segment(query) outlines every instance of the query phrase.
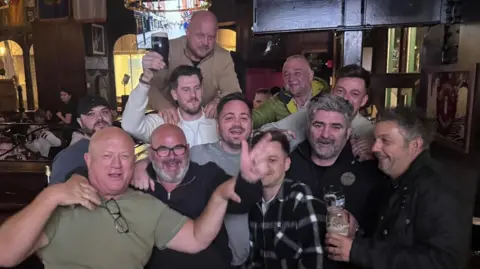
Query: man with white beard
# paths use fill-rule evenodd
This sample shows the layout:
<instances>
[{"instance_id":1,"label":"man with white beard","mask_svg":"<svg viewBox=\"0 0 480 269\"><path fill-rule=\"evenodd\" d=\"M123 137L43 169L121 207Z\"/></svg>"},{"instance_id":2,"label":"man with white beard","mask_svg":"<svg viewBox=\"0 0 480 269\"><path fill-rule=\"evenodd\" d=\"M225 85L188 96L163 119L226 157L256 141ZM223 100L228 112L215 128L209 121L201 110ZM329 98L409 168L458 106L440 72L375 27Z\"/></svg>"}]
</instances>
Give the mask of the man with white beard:
<instances>
[{"instance_id":1,"label":"man with white beard","mask_svg":"<svg viewBox=\"0 0 480 269\"><path fill-rule=\"evenodd\" d=\"M182 214L195 219L203 210L211 194L216 187L232 177L212 161L201 165L191 161L189 154L190 149L184 134L178 126L165 124L153 131L149 153L149 163L146 169L144 165L140 165L140 169L136 168L135 177L145 177L146 173L149 178L153 179L151 188L148 192ZM232 256L226 231L224 227L213 243L205 250L197 254L186 254L166 249L162 250L154 249L148 268L213 268L218 269L222 268L229 269L231 265ZM237 180L235 191L241 199L241 203L230 203L226 210L230 214L246 214L254 204L261 199L262 186L258 179L240 165L240 173L235 173ZM258 159L263 159L266 143L261 143L252 150ZM249 150L246 142L243 138L242 150Z\"/></svg>"},{"instance_id":2,"label":"man with white beard","mask_svg":"<svg viewBox=\"0 0 480 269\"><path fill-rule=\"evenodd\" d=\"M234 176L238 174L240 170L240 160L242 140L248 140L252 131L252 112L244 95L241 93L235 92L227 95L221 98L217 106L217 122L220 141L217 142L194 146L189 149L190 155L190 160L200 165L204 165L210 162L215 163L229 175ZM250 247L248 221L248 214L227 214L225 217L225 224L229 240L229 246L232 252L232 268L238 267L244 263L248 258ZM151 178L144 172L150 160L146 159L138 162L136 166L136 173L132 184L140 189L146 190L155 186L154 179ZM158 171L158 174L163 177L163 171Z\"/></svg>"}]
</instances>

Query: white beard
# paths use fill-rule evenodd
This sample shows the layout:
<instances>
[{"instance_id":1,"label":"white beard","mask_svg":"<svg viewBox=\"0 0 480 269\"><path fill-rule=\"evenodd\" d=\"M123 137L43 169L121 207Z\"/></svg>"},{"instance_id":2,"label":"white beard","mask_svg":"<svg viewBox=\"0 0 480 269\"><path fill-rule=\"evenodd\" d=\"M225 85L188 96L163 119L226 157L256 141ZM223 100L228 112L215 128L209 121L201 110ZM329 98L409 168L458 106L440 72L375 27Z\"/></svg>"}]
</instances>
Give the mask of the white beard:
<instances>
[{"instance_id":1,"label":"white beard","mask_svg":"<svg viewBox=\"0 0 480 269\"><path fill-rule=\"evenodd\" d=\"M171 176L164 172L162 168L157 167L155 163L153 162L152 161L152 166L157 176L157 179L159 179L162 181L169 183L177 183L181 182L184 178L187 172L189 167L189 162L186 167L180 169L180 171L175 176Z\"/></svg>"}]
</instances>

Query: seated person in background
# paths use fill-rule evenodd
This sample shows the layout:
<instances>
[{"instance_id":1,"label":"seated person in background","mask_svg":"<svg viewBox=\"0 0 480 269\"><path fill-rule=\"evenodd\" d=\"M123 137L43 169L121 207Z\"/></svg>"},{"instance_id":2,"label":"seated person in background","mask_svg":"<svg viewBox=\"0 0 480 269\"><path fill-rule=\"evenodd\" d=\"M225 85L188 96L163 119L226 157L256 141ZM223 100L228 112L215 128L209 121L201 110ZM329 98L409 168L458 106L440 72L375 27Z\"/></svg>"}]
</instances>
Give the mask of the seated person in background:
<instances>
[{"instance_id":1,"label":"seated person in background","mask_svg":"<svg viewBox=\"0 0 480 269\"><path fill-rule=\"evenodd\" d=\"M348 262L359 267L376 269L391 268L414 269L422 268L437 269L459 269L470 268L467 261L471 259L470 240L472 221L471 200L459 186L458 181L448 176L439 164L431 158L429 148L434 132L431 122L419 115L418 111L402 108L398 108L380 113L375 128L375 142L373 150L379 161L378 167L390 178L392 186L388 201L383 202L378 224L373 234L368 237L348 237L336 234L327 234L327 240L329 257L337 261Z\"/></svg>"},{"instance_id":2,"label":"seated person in background","mask_svg":"<svg viewBox=\"0 0 480 269\"><path fill-rule=\"evenodd\" d=\"M272 95L269 88L260 88L256 91L253 103L253 108L255 109L259 107L265 103L266 101L272 97Z\"/></svg>"},{"instance_id":3,"label":"seated person in background","mask_svg":"<svg viewBox=\"0 0 480 269\"><path fill-rule=\"evenodd\" d=\"M4 132L8 129L8 125L4 125L2 124L7 123L7 119L4 115L0 113L0 138L3 137L4 137Z\"/></svg>"},{"instance_id":4,"label":"seated person in background","mask_svg":"<svg viewBox=\"0 0 480 269\"><path fill-rule=\"evenodd\" d=\"M234 92L241 92L241 90L232 58L229 52L217 45L216 40L218 27L215 15L209 11L198 11L193 13L186 31L186 35L169 41L169 53L168 66L166 66L162 58L158 53L159 64L153 67L158 72L147 74L144 73L144 79L151 81L151 85L149 92L149 104L154 110L158 110L166 123L176 124L181 120L177 111L177 105L174 99L172 99L169 79L174 69L181 65L187 65L196 67L200 69L204 78L202 85L204 90L200 99L201 106L205 108L205 113L207 118L214 118L219 98L227 94Z\"/></svg>"},{"instance_id":5,"label":"seated person in background","mask_svg":"<svg viewBox=\"0 0 480 269\"><path fill-rule=\"evenodd\" d=\"M171 95L178 104L177 112L180 119L177 125L183 130L190 146L218 141L217 128L215 120L206 117L201 105L202 103L203 87L202 85L203 77L199 68L187 65L180 65L172 71L169 81ZM161 57L158 53L150 52L142 58L143 74L138 85L131 93L122 116L122 128L136 138L148 144L152 133L156 128L166 123L164 119L157 113L145 115L145 111L148 103L148 93L150 86L150 81L153 76L152 70L158 65Z\"/></svg>"},{"instance_id":6,"label":"seated person in background","mask_svg":"<svg viewBox=\"0 0 480 269\"><path fill-rule=\"evenodd\" d=\"M178 126L166 124L156 129L152 135L151 148L149 152L149 163L146 169L135 171L135 177L145 174L151 179L155 179L153 189L150 193L177 211L191 218L197 218L204 208L208 199L215 188L232 177L236 179L236 190L242 202L238 203L230 203L226 211L231 214L246 214L250 209L261 197L261 184L259 180L262 176L256 171L261 171L262 162L267 162L263 154L265 144L260 144L249 154L255 156L256 164L248 163L248 150L246 144L242 157L243 169L234 175L229 175L213 162L200 165L191 161L189 155L189 148L182 130ZM175 268L179 269L186 268L208 268L227 269L231 267L232 256L226 232L223 228L212 244L206 250L194 255L189 255L169 250L154 249L148 268Z\"/></svg>"},{"instance_id":7,"label":"seated person in background","mask_svg":"<svg viewBox=\"0 0 480 269\"><path fill-rule=\"evenodd\" d=\"M387 181L384 174L378 169L376 160L372 160L359 162L353 153L349 139L351 131L351 124L353 117L353 106L346 100L341 97L329 94L323 94L316 100L309 103L308 110L307 140L301 143L290 155L291 163L290 168L287 173L287 178L301 181L311 188L314 196L323 200L326 190L331 186L342 191L345 198L343 206L358 222L362 231L367 235L371 234L378 220L377 215L381 203L378 202L379 198L385 192ZM328 260L325 255L324 268L343 268L343 265ZM326 226L322 225L322 239L324 238ZM326 207L322 207L324 216L327 212Z\"/></svg>"},{"instance_id":8,"label":"seated person in background","mask_svg":"<svg viewBox=\"0 0 480 269\"><path fill-rule=\"evenodd\" d=\"M282 70L284 85L284 89L265 102L261 107L253 110L252 116L254 129L259 128L265 124L278 121L294 113L299 109L305 106L311 98L323 91L327 91L329 87L328 83L319 78L315 78L312 70L308 61L304 56L298 55L294 55L287 58Z\"/></svg>"},{"instance_id":9,"label":"seated person in background","mask_svg":"<svg viewBox=\"0 0 480 269\"><path fill-rule=\"evenodd\" d=\"M62 104L60 111L57 112L56 115L60 120L60 123L72 126L76 126L76 121L75 123L77 106L76 100L73 96L72 92L65 89L61 89L63 90L60 90L60 97Z\"/></svg>"},{"instance_id":10,"label":"seated person in background","mask_svg":"<svg viewBox=\"0 0 480 269\"><path fill-rule=\"evenodd\" d=\"M14 146L12 141L11 140L11 139L4 137L0 137L0 160L12 159L9 157L12 157L16 159L14 156L13 148Z\"/></svg>"},{"instance_id":11,"label":"seated person in background","mask_svg":"<svg viewBox=\"0 0 480 269\"><path fill-rule=\"evenodd\" d=\"M50 147L57 147L61 146L61 140L49 131L48 127L40 125L30 125L28 132L31 136L27 140L25 147L35 153L40 153L41 157L47 158L49 157ZM40 109L35 112L34 118L36 124L45 124L45 111Z\"/></svg>"},{"instance_id":12,"label":"seated person in background","mask_svg":"<svg viewBox=\"0 0 480 269\"><path fill-rule=\"evenodd\" d=\"M320 216L323 206L322 201L314 197L310 188L303 183L284 177L290 166L290 160L288 156L290 152L288 139L282 132L274 130L254 135L252 143L254 147L264 136L270 134L272 138L266 149L269 161L268 165L270 173L261 179L263 187L263 200L250 209L249 217L249 223L251 234L251 253L246 267L261 269L265 268L292 269L300 268L311 269L322 269L323 255L322 251L320 222L324 223L324 219Z\"/></svg>"},{"instance_id":13,"label":"seated person in background","mask_svg":"<svg viewBox=\"0 0 480 269\"><path fill-rule=\"evenodd\" d=\"M373 144L373 136L374 124L360 114L359 111L368 101L368 89L370 85L370 73L360 66L356 65L348 65L339 69L336 73L336 82L331 92L334 95L340 96L347 100L352 104L354 117L351 124L352 132L352 144L355 155L360 157L361 160L365 160L372 159L371 148ZM296 139L290 143L294 147L306 139L308 125L307 113L306 109L302 109L297 112L277 122L264 125L261 129L266 130L274 128L294 131Z\"/></svg>"},{"instance_id":14,"label":"seated person in background","mask_svg":"<svg viewBox=\"0 0 480 269\"><path fill-rule=\"evenodd\" d=\"M221 98L217 107L217 115L218 133L220 141L212 143L194 146L190 148L190 160L202 166L208 163L214 163L226 172L229 176L236 176L240 170L240 157L242 140L248 140L252 132L251 110L244 95L238 92L227 95ZM232 252L232 266L240 266L245 262L248 256L250 246L249 241L248 218L248 213L242 214L228 214L228 211L224 219L229 241L229 246ZM152 178L148 177L144 171L145 171L149 163L148 159L137 162L134 180L139 188L147 190L155 184ZM146 177L140 177L142 173Z\"/></svg>"},{"instance_id":15,"label":"seated person in background","mask_svg":"<svg viewBox=\"0 0 480 269\"><path fill-rule=\"evenodd\" d=\"M97 132L93 137L88 152L85 156L89 173L89 181L79 182L75 180L49 187L42 192L29 206L7 220L0 228L0 266L15 266L37 250L46 268L143 268L149 259L153 246L163 249L167 248L190 253L196 253L208 247L220 230L229 199L240 201L234 191L236 183L232 178L213 191L203 213L195 220L188 219L153 197L128 187L132 177L135 162L134 143L127 133L115 126ZM83 206L68 206L78 204Z\"/></svg>"},{"instance_id":16,"label":"seated person in background","mask_svg":"<svg viewBox=\"0 0 480 269\"><path fill-rule=\"evenodd\" d=\"M84 134L78 136L79 140L73 144L61 151L56 155L52 165L52 172L49 184L53 184L63 182L67 179L67 175L75 169L79 167L86 167L83 155L87 152L90 141L90 137L96 132L112 125L113 120L111 108L106 100L99 96L92 96L88 95L81 99L78 105L78 112L79 116L78 120L84 132Z\"/></svg>"}]
</instances>

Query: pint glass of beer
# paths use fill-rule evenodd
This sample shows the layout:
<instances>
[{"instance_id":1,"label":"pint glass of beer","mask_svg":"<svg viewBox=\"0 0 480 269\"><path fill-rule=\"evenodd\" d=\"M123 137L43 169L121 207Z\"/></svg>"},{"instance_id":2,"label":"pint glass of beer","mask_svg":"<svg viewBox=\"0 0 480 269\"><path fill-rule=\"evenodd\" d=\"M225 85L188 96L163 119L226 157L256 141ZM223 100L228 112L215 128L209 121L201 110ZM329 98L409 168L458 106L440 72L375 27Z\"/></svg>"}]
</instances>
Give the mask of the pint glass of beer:
<instances>
[{"instance_id":1,"label":"pint glass of beer","mask_svg":"<svg viewBox=\"0 0 480 269\"><path fill-rule=\"evenodd\" d=\"M152 50L158 53L162 56L167 68L168 68L169 60L169 45L168 34L164 32L156 32L158 33L153 33L151 36L151 40Z\"/></svg>"},{"instance_id":2,"label":"pint glass of beer","mask_svg":"<svg viewBox=\"0 0 480 269\"><path fill-rule=\"evenodd\" d=\"M340 234L341 235L348 236L349 234L349 229L350 227L349 222L349 218L348 213L342 208L344 207L329 207L328 209L327 207L326 224L326 229L328 233Z\"/></svg>"}]
</instances>

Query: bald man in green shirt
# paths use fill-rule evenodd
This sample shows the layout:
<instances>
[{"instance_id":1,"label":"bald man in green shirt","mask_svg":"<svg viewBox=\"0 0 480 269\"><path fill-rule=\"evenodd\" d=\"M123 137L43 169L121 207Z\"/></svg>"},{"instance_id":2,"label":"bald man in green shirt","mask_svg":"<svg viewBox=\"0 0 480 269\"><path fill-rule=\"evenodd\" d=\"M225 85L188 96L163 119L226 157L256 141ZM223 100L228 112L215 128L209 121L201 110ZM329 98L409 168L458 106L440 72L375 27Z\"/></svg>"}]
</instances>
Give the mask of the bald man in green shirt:
<instances>
[{"instance_id":1,"label":"bald man in green shirt","mask_svg":"<svg viewBox=\"0 0 480 269\"><path fill-rule=\"evenodd\" d=\"M37 251L46 268L123 268L127 269L143 268L149 259L153 246L191 253L196 253L206 248L216 236L222 225L229 198L238 202L240 198L234 193L235 181L230 180L219 186L212 195L206 208L200 217L195 220L189 219L172 210L153 196L129 189L135 161L134 142L122 129L110 127L97 132L92 138L89 149L85 157L89 172L89 182L74 180L48 187L27 207L7 220L0 228L0 267L12 267Z\"/></svg>"}]
</instances>

